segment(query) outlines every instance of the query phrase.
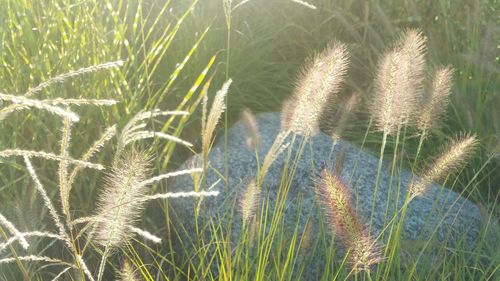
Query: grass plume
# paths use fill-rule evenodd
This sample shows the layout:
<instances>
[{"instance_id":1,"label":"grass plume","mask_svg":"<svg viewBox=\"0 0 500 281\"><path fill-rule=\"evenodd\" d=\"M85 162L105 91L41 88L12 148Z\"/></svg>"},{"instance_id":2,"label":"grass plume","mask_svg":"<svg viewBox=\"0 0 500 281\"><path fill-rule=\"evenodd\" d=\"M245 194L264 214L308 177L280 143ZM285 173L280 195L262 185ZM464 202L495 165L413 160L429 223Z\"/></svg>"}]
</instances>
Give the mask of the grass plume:
<instances>
[{"instance_id":1,"label":"grass plume","mask_svg":"<svg viewBox=\"0 0 500 281\"><path fill-rule=\"evenodd\" d=\"M248 147L252 149L256 150L260 149L261 145L261 139L260 134L258 129L258 125L254 115L253 114L250 110L246 109L242 111L241 116L242 121L244 126L246 130L246 135L247 137L246 142Z\"/></svg>"},{"instance_id":2,"label":"grass plume","mask_svg":"<svg viewBox=\"0 0 500 281\"><path fill-rule=\"evenodd\" d=\"M392 50L386 53L379 64L379 67L375 83L375 93L371 108L371 114L377 129L389 135L394 133L400 126L409 122L414 112L422 90L425 64L425 47L426 39L421 33L415 30L408 30Z\"/></svg>"},{"instance_id":3,"label":"grass plume","mask_svg":"<svg viewBox=\"0 0 500 281\"><path fill-rule=\"evenodd\" d=\"M118 272L119 278L118 280L121 281L137 281L139 280L136 273L135 272L134 267L129 260L124 260L124 261L120 271Z\"/></svg>"},{"instance_id":4,"label":"grass plume","mask_svg":"<svg viewBox=\"0 0 500 281\"><path fill-rule=\"evenodd\" d=\"M444 151L425 171L421 179L411 184L409 190L410 194L410 198L423 195L430 184L441 179L448 174L462 167L468 157L472 154L478 143L477 138L473 135L464 135L451 140Z\"/></svg>"},{"instance_id":5,"label":"grass plume","mask_svg":"<svg viewBox=\"0 0 500 281\"><path fill-rule=\"evenodd\" d=\"M240 199L240 203L239 203L241 215L244 223L249 223L255 214L256 212L257 205L259 201L260 195L260 189L256 184L255 180L251 180L247 185Z\"/></svg>"},{"instance_id":6,"label":"grass plume","mask_svg":"<svg viewBox=\"0 0 500 281\"><path fill-rule=\"evenodd\" d=\"M431 129L435 127L443 115L447 105L448 105L454 70L449 66L445 67L441 67L435 72L431 90L429 95L424 98L423 105L417 120L417 128L425 135Z\"/></svg>"},{"instance_id":7,"label":"grass plume","mask_svg":"<svg viewBox=\"0 0 500 281\"><path fill-rule=\"evenodd\" d=\"M291 98L284 103L282 110L282 129L293 131L306 137L310 137L319 131L319 125L323 110L328 101L332 100L332 96L338 93L347 71L348 59L348 53L345 45L338 42L333 42L321 53L317 55L308 62L302 72L298 80Z\"/></svg>"},{"instance_id":8,"label":"grass plume","mask_svg":"<svg viewBox=\"0 0 500 281\"><path fill-rule=\"evenodd\" d=\"M229 89L230 85L232 84L232 80L228 79L223 85L222 87L216 94L209 113L205 120L202 132L202 149L204 156L207 156L213 141L213 136L217 125L226 107L224 101ZM206 157L202 158L206 160Z\"/></svg>"},{"instance_id":9,"label":"grass plume","mask_svg":"<svg viewBox=\"0 0 500 281\"><path fill-rule=\"evenodd\" d=\"M338 175L330 172L324 167L319 176L315 179L317 188L317 192L327 219L331 230L336 233L349 251L349 258L353 271L365 270L369 270L372 265L377 263L381 260L378 246L372 237L365 230L352 206L349 190L345 184Z\"/></svg>"},{"instance_id":10,"label":"grass plume","mask_svg":"<svg viewBox=\"0 0 500 281\"><path fill-rule=\"evenodd\" d=\"M144 206L142 198L146 195L148 190L139 184L149 177L150 171L150 158L143 152L131 151L122 155L114 165L106 180L106 184L98 199L98 208L97 215L101 220L98 225L95 240L98 244L112 248L119 248L133 237L133 233L128 228L134 225L142 212Z\"/></svg>"}]
</instances>

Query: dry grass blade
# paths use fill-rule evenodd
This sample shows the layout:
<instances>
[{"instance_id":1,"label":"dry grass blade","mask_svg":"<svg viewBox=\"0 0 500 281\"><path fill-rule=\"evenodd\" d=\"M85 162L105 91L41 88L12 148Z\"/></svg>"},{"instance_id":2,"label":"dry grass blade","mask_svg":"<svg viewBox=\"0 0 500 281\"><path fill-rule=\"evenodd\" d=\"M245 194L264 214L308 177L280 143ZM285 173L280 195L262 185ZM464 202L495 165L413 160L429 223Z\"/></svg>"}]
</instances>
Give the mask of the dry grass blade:
<instances>
[{"instance_id":1,"label":"dry grass blade","mask_svg":"<svg viewBox=\"0 0 500 281\"><path fill-rule=\"evenodd\" d=\"M116 100L104 99L68 99L57 98L53 99L49 99L41 100L41 102L46 104L53 105L63 105L67 106L72 105L79 106L83 105L104 106L110 106L115 105L118 103Z\"/></svg>"},{"instance_id":2,"label":"dry grass blade","mask_svg":"<svg viewBox=\"0 0 500 281\"><path fill-rule=\"evenodd\" d=\"M79 265L82 269L87 277L90 281L95 281L95 280L92 275L85 262L82 256L77 254L75 258Z\"/></svg>"},{"instance_id":3,"label":"dry grass blade","mask_svg":"<svg viewBox=\"0 0 500 281\"><path fill-rule=\"evenodd\" d=\"M291 0L291 2L293 2L308 8L314 10L318 9L317 8L317 7L305 1L297 0Z\"/></svg>"},{"instance_id":4,"label":"dry grass blade","mask_svg":"<svg viewBox=\"0 0 500 281\"><path fill-rule=\"evenodd\" d=\"M478 143L477 138L473 135L464 135L464 136L456 138L450 142L445 150L424 173L421 179L411 184L409 189L410 195L410 199L424 194L429 185L433 182L439 180L448 174L462 167L466 159L472 154Z\"/></svg>"},{"instance_id":5,"label":"dry grass blade","mask_svg":"<svg viewBox=\"0 0 500 281\"><path fill-rule=\"evenodd\" d=\"M162 242L161 238L158 237L154 235L147 231L134 227L130 227L130 230L137 234L138 235L154 243L159 244Z\"/></svg>"},{"instance_id":6,"label":"dry grass blade","mask_svg":"<svg viewBox=\"0 0 500 281\"><path fill-rule=\"evenodd\" d=\"M81 161L87 161L91 159L104 145L116 135L116 125L107 128L101 137L87 150L83 156L82 155ZM75 179L80 170L83 168L82 166L77 164L72 171L68 179L68 186L69 188L68 193L70 193Z\"/></svg>"},{"instance_id":7,"label":"dry grass blade","mask_svg":"<svg viewBox=\"0 0 500 281\"><path fill-rule=\"evenodd\" d=\"M0 225L4 225L16 238L17 236L22 247L26 250L29 248L29 244L20 231L6 218L0 213Z\"/></svg>"},{"instance_id":8,"label":"dry grass blade","mask_svg":"<svg viewBox=\"0 0 500 281\"><path fill-rule=\"evenodd\" d=\"M59 240L67 242L66 241L68 240L66 238L54 233L38 231L33 231L31 232L23 232L22 231L21 236L14 236L8 239L4 242L0 244L0 253L8 247L8 246L22 238L31 237L39 237L50 238Z\"/></svg>"},{"instance_id":9,"label":"dry grass blade","mask_svg":"<svg viewBox=\"0 0 500 281\"><path fill-rule=\"evenodd\" d=\"M174 172L168 173L153 177L140 183L139 185L141 186L145 186L150 185L156 182L173 177L187 174L202 173L204 169L200 168L194 168L190 169L187 169Z\"/></svg>"},{"instance_id":10,"label":"dry grass blade","mask_svg":"<svg viewBox=\"0 0 500 281\"><path fill-rule=\"evenodd\" d=\"M137 114L125 125L120 134L118 140L118 145L116 154L116 158L119 158L121 154L125 149L126 146L136 141L145 139L154 138L160 138L179 143L189 147L193 145L192 144L174 136L169 135L161 132L157 132L144 130L147 126L145 122L146 119L151 119L160 116L164 116L177 115L181 116L189 114L188 112L182 111L161 111L157 109L150 111L142 111Z\"/></svg>"},{"instance_id":11,"label":"dry grass blade","mask_svg":"<svg viewBox=\"0 0 500 281\"><path fill-rule=\"evenodd\" d=\"M171 193L157 194L146 196L143 197L143 201L146 201L158 199L177 198L194 197L203 198L201 197L215 196L219 195L219 191L192 191L188 192L175 192Z\"/></svg>"},{"instance_id":12,"label":"dry grass blade","mask_svg":"<svg viewBox=\"0 0 500 281\"><path fill-rule=\"evenodd\" d=\"M28 171L31 177L35 184L35 187L40 194L43 200L45 206L47 207L52 218L59 231L60 236L67 240L65 228L61 221L57 212L49 197L39 179L28 157L24 155L24 160Z\"/></svg>"},{"instance_id":13,"label":"dry grass blade","mask_svg":"<svg viewBox=\"0 0 500 281\"><path fill-rule=\"evenodd\" d=\"M17 96L4 94L0 93L0 100L5 100L13 102L17 106L14 111L13 108L7 107L0 110L0 120L2 120L9 114L16 110L20 110L28 108L35 108L47 111L51 113L62 117L63 118L67 118L74 122L79 122L79 117L75 113L68 110L65 110L59 107L55 106L36 100L26 98L22 96Z\"/></svg>"},{"instance_id":14,"label":"dry grass blade","mask_svg":"<svg viewBox=\"0 0 500 281\"><path fill-rule=\"evenodd\" d=\"M68 79L86 74L95 72L101 70L116 68L122 66L125 62L121 60L109 62L92 66L81 68L77 70L66 73L53 77L33 88L24 94L25 97L28 97L54 84L61 83Z\"/></svg>"},{"instance_id":15,"label":"dry grass blade","mask_svg":"<svg viewBox=\"0 0 500 281\"><path fill-rule=\"evenodd\" d=\"M82 167L100 170L104 170L104 166L80 160L76 160L68 157L63 159L61 156L41 151L35 151L16 149L8 149L6 150L0 151L0 158L4 158L14 156L26 156L31 158L36 157L45 159L50 160L59 161L66 160L69 164L73 164L78 165Z\"/></svg>"},{"instance_id":16,"label":"dry grass blade","mask_svg":"<svg viewBox=\"0 0 500 281\"><path fill-rule=\"evenodd\" d=\"M69 158L69 147L71 140L71 132L72 122L67 118L63 119L62 137L61 135L60 153L61 161L59 161L58 178L59 176L59 187L63 213L68 217L70 216L69 196L68 175L68 163L66 159Z\"/></svg>"},{"instance_id":17,"label":"dry grass blade","mask_svg":"<svg viewBox=\"0 0 500 281\"><path fill-rule=\"evenodd\" d=\"M163 133L159 132L147 131L140 131L129 135L125 142L125 146L133 142L146 139L155 138L159 138L178 143L188 147L192 147L192 144L177 137Z\"/></svg>"},{"instance_id":18,"label":"dry grass blade","mask_svg":"<svg viewBox=\"0 0 500 281\"><path fill-rule=\"evenodd\" d=\"M54 277L51 281L55 281L59 280L60 277L64 275L67 271L71 269L71 267L67 267Z\"/></svg>"},{"instance_id":19,"label":"dry grass blade","mask_svg":"<svg viewBox=\"0 0 500 281\"><path fill-rule=\"evenodd\" d=\"M29 106L21 104L13 104L1 109L0 110L0 121L4 120L6 117L13 113L17 111L25 110L29 109Z\"/></svg>"},{"instance_id":20,"label":"dry grass blade","mask_svg":"<svg viewBox=\"0 0 500 281\"><path fill-rule=\"evenodd\" d=\"M326 104L333 99L333 95L338 93L347 71L348 59L348 54L346 46L342 43L334 42L329 45L322 53L314 57L305 67L297 83L292 98L283 104L282 129L289 130L298 133L307 137L314 135L319 129L319 122Z\"/></svg>"},{"instance_id":21,"label":"dry grass blade","mask_svg":"<svg viewBox=\"0 0 500 281\"><path fill-rule=\"evenodd\" d=\"M74 268L78 268L74 265L61 260L49 257L43 256L36 256L32 255L30 256L23 256L12 258L8 258L0 259L0 264L10 263L18 261L38 261L56 264L60 264L70 266Z\"/></svg>"}]
</instances>

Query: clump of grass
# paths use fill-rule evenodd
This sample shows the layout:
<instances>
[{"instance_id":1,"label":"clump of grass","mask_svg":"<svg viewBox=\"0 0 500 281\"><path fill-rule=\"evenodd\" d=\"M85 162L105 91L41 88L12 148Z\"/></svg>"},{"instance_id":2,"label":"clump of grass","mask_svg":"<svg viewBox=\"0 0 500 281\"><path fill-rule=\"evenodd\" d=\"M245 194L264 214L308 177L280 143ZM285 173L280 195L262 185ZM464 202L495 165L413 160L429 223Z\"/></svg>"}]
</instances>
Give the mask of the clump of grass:
<instances>
[{"instance_id":1,"label":"clump of grass","mask_svg":"<svg viewBox=\"0 0 500 281\"><path fill-rule=\"evenodd\" d=\"M73 219L70 198L71 188L79 171L83 168L105 169L104 165L87 162L106 144L117 134L117 126L113 125L107 128L103 134L83 155L80 159L73 159L69 153L72 140L71 135L75 122L79 121L79 116L71 114L70 106L84 105L103 106L115 105L115 101L108 100L66 99L58 99L47 101L29 100L23 96L0 95L3 99L12 101L15 105L19 100L26 109L32 107L46 109L50 113L60 116L62 120L59 154L13 148L0 151L0 157L22 156L29 174L49 213L58 231L58 234L47 231L34 231L24 232L20 231L0 213L0 225L6 226L12 234L5 243L0 245L1 252L18 240L25 250L29 250L30 245L26 239L33 237L43 237L63 241L72 254L73 261L68 262L54 257L31 255L0 259L0 263L8 263L22 261L34 261L65 265L78 270L91 281L95 279L83 256L87 247L80 248L81 239L85 240L84 246L91 242L104 247L98 272L97 280L102 280L107 258L110 253L128 243L136 234L155 243L161 243L161 239L150 233L134 226L137 221L146 202L151 200L181 197L201 197L218 195L218 191L196 192L162 193L149 195L148 186L168 178L184 174L203 172L201 168L173 172L151 177L150 158L147 153L126 148L137 141L150 138L158 138L191 146L191 144L169 134L147 130L145 120L159 116L186 115L185 111L163 111L157 110L140 112L129 121L119 135L117 151L103 191L98 198L98 210L94 216ZM30 160L33 156L58 162L58 182L61 211L67 220L61 220L57 209L45 190ZM108 68L116 64L103 64L56 77L29 92L27 96L64 79L104 68ZM0 110L6 109L4 117L8 116L10 105ZM61 276L68 271L67 267L56 276ZM86 224L82 229L76 229L78 224Z\"/></svg>"},{"instance_id":2,"label":"clump of grass","mask_svg":"<svg viewBox=\"0 0 500 281\"><path fill-rule=\"evenodd\" d=\"M345 75L347 73L348 57L347 47L342 43L336 42L332 42L325 50L311 59L306 65L299 78L291 98L284 103L282 110L282 129L292 131L306 137L310 137L319 131L320 120L324 109L327 104L339 91Z\"/></svg>"},{"instance_id":3,"label":"clump of grass","mask_svg":"<svg viewBox=\"0 0 500 281\"><path fill-rule=\"evenodd\" d=\"M371 266L381 261L381 254L377 243L367 232L360 221L352 206L350 195L347 187L340 177L324 168L316 179L317 193L320 199L325 215L328 220L330 229L338 235L348 251L349 258L353 272L364 270L370 271Z\"/></svg>"}]
</instances>

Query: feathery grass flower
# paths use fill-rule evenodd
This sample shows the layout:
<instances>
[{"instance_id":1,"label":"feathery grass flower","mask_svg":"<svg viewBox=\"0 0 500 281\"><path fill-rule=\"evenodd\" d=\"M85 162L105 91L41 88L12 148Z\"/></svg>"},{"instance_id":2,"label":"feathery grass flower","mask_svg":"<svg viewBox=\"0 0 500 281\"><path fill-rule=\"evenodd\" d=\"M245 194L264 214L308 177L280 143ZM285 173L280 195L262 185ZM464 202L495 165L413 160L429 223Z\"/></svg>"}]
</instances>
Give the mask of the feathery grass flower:
<instances>
[{"instance_id":1,"label":"feathery grass flower","mask_svg":"<svg viewBox=\"0 0 500 281\"><path fill-rule=\"evenodd\" d=\"M411 199L417 196L423 195L428 187L431 183L440 179L458 169L462 166L467 158L471 155L478 143L477 138L473 135L466 135L456 138L450 142L445 150L424 173L421 179L412 183L409 189Z\"/></svg>"},{"instance_id":2,"label":"feathery grass flower","mask_svg":"<svg viewBox=\"0 0 500 281\"><path fill-rule=\"evenodd\" d=\"M435 73L430 94L424 98L423 105L417 120L417 128L422 132L420 133L425 134L436 125L443 114L449 101L450 90L452 85L452 81L454 70L449 66L438 69Z\"/></svg>"},{"instance_id":3,"label":"feathery grass flower","mask_svg":"<svg viewBox=\"0 0 500 281\"><path fill-rule=\"evenodd\" d=\"M317 192L330 227L332 231L336 233L349 251L348 253L353 271L365 270L369 270L372 265L381 261L379 247L376 242L365 230L352 206L350 195L347 187L340 177L324 168L320 173L319 177L315 179L317 187Z\"/></svg>"},{"instance_id":4,"label":"feathery grass flower","mask_svg":"<svg viewBox=\"0 0 500 281\"><path fill-rule=\"evenodd\" d=\"M332 121L333 128L331 134L332 139L339 140L347 127L348 127L348 122L354 113L354 110L359 100L359 93L353 93L344 103L339 111L335 117Z\"/></svg>"},{"instance_id":5,"label":"feathery grass flower","mask_svg":"<svg viewBox=\"0 0 500 281\"><path fill-rule=\"evenodd\" d=\"M134 233L130 231L130 227L134 225L143 210L144 204L143 198L148 192L145 186L140 184L149 177L150 171L150 160L145 152L131 151L122 155L114 164L110 173L108 174L105 187L98 199L98 208L97 215L100 219L96 232L95 241L101 245L112 248L118 248L131 239Z\"/></svg>"},{"instance_id":6,"label":"feathery grass flower","mask_svg":"<svg viewBox=\"0 0 500 281\"><path fill-rule=\"evenodd\" d=\"M229 88L232 83L231 78L225 82L220 90L216 94L209 113L204 122L202 132L202 150L205 156L207 155L212 143L214 132L223 112L225 111L225 106L224 99L228 92Z\"/></svg>"},{"instance_id":7,"label":"feathery grass flower","mask_svg":"<svg viewBox=\"0 0 500 281\"><path fill-rule=\"evenodd\" d=\"M425 47L426 39L421 33L415 30L408 30L403 36L394 49L385 54L380 63L376 79L375 94L371 107L371 114L377 129L389 135L395 132L399 126L407 123L411 120L422 91L425 62Z\"/></svg>"},{"instance_id":8,"label":"feathery grass flower","mask_svg":"<svg viewBox=\"0 0 500 281\"><path fill-rule=\"evenodd\" d=\"M260 189L253 178L247 185L241 198L239 203L240 207L240 210L242 217L244 223L249 223L253 217L255 215L260 196Z\"/></svg>"},{"instance_id":9,"label":"feathery grass flower","mask_svg":"<svg viewBox=\"0 0 500 281\"><path fill-rule=\"evenodd\" d=\"M348 53L345 45L338 42L333 42L321 53L313 58L306 66L303 70L297 83L292 97L284 103L282 110L283 114L282 119L282 128L302 135L306 137L310 137L319 131L319 124L324 108L334 95L338 93L347 71L348 59Z\"/></svg>"},{"instance_id":10,"label":"feathery grass flower","mask_svg":"<svg viewBox=\"0 0 500 281\"><path fill-rule=\"evenodd\" d=\"M125 260L119 272L119 281L137 281L139 280L136 274L133 266L129 260Z\"/></svg>"},{"instance_id":11,"label":"feathery grass flower","mask_svg":"<svg viewBox=\"0 0 500 281\"><path fill-rule=\"evenodd\" d=\"M246 109L242 111L241 116L242 121L245 128L247 137L246 142L248 147L252 149L260 149L261 145L261 139L260 134L258 129L258 125L256 120L255 117L250 110Z\"/></svg>"}]
</instances>

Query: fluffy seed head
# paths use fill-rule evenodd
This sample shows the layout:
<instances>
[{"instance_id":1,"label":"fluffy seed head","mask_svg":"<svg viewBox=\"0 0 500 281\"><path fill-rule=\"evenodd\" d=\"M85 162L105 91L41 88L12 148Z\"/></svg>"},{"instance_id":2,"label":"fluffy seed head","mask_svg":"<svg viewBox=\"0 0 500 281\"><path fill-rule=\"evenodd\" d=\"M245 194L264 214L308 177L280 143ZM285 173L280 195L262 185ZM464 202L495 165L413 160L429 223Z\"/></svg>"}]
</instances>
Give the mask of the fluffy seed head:
<instances>
[{"instance_id":1,"label":"fluffy seed head","mask_svg":"<svg viewBox=\"0 0 500 281\"><path fill-rule=\"evenodd\" d=\"M330 172L325 168L321 172L318 178L316 178L317 191L327 219L329 222L331 230L335 232L349 251L349 258L354 271L363 270L368 270L374 264L380 261L380 255L379 248L372 237L368 233L360 222L356 213L352 207L348 188L338 175Z\"/></svg>"},{"instance_id":2,"label":"fluffy seed head","mask_svg":"<svg viewBox=\"0 0 500 281\"><path fill-rule=\"evenodd\" d=\"M371 108L372 117L378 130L382 131L387 134L391 134L395 132L397 128L413 119L413 115L417 102L420 98L423 86L425 61L425 47L426 39L421 33L415 30L408 30L397 44L394 49L386 53L379 64L379 68L376 79L375 91L376 91Z\"/></svg>"},{"instance_id":3,"label":"fluffy seed head","mask_svg":"<svg viewBox=\"0 0 500 281\"><path fill-rule=\"evenodd\" d=\"M145 152L130 151L122 154L121 158L114 163L111 173L107 177L106 184L103 191L98 198L98 209L97 216L99 220L95 239L98 244L112 248L118 248L134 236L130 229L134 224L140 215L145 201L143 199L147 192L146 186L139 184L147 179L150 173L150 160Z\"/></svg>"},{"instance_id":4,"label":"fluffy seed head","mask_svg":"<svg viewBox=\"0 0 500 281\"><path fill-rule=\"evenodd\" d=\"M288 147L289 143L284 143L289 134L289 131L281 131L276 137L275 141L274 141L266 155L263 161L258 178L258 184L262 184L266 174L271 166L281 153Z\"/></svg>"},{"instance_id":5,"label":"fluffy seed head","mask_svg":"<svg viewBox=\"0 0 500 281\"><path fill-rule=\"evenodd\" d=\"M122 281L137 281L139 280L134 270L134 268L132 264L127 260L125 260L123 264L119 273L119 280Z\"/></svg>"},{"instance_id":6,"label":"fluffy seed head","mask_svg":"<svg viewBox=\"0 0 500 281\"><path fill-rule=\"evenodd\" d=\"M374 241L372 237L368 235L360 236L359 240L353 241L353 245L351 247L349 259L352 268L354 272L365 271L370 271L372 265L376 264L382 261L381 254L381 249L379 245Z\"/></svg>"},{"instance_id":7,"label":"fluffy seed head","mask_svg":"<svg viewBox=\"0 0 500 281\"><path fill-rule=\"evenodd\" d=\"M423 105L417 121L417 127L423 134L427 133L429 129L435 127L446 108L449 101L450 90L452 85L453 69L449 66L438 69L435 73L430 94L425 97L423 101Z\"/></svg>"},{"instance_id":8,"label":"fluffy seed head","mask_svg":"<svg viewBox=\"0 0 500 281\"><path fill-rule=\"evenodd\" d=\"M204 154L208 153L209 150L212 143L213 136L216 127L222 114L225 110L225 98L228 92L229 88L232 83L231 78L225 82L220 90L216 94L209 113L207 118L206 116L206 123L203 128L202 135L202 149Z\"/></svg>"},{"instance_id":9,"label":"fluffy seed head","mask_svg":"<svg viewBox=\"0 0 500 281\"><path fill-rule=\"evenodd\" d=\"M464 135L453 140L449 143L447 148L425 172L421 179L412 183L409 190L411 198L424 194L426 190L431 183L440 179L463 166L464 163L474 150L478 143L477 138L473 135Z\"/></svg>"},{"instance_id":10,"label":"fluffy seed head","mask_svg":"<svg viewBox=\"0 0 500 281\"><path fill-rule=\"evenodd\" d=\"M243 123L244 126L246 130L247 138L246 143L247 141L247 146L252 149L260 149L261 145L261 138L258 129L258 125L256 120L255 117L250 110L246 109L242 111L241 116Z\"/></svg>"},{"instance_id":11,"label":"fluffy seed head","mask_svg":"<svg viewBox=\"0 0 500 281\"><path fill-rule=\"evenodd\" d=\"M331 137L335 140L337 140L341 138L348 125L350 118L353 116L356 105L357 106L359 99L359 93L353 93L343 104L339 111L337 113L332 123L333 128L331 133Z\"/></svg>"},{"instance_id":12,"label":"fluffy seed head","mask_svg":"<svg viewBox=\"0 0 500 281\"><path fill-rule=\"evenodd\" d=\"M251 180L246 187L242 196L240 200L240 209L243 221L248 224L255 214L258 203L259 202L260 190L255 181L256 180Z\"/></svg>"},{"instance_id":13,"label":"fluffy seed head","mask_svg":"<svg viewBox=\"0 0 500 281\"><path fill-rule=\"evenodd\" d=\"M348 54L346 46L342 43L334 42L329 45L323 52L316 56L307 64L299 78L292 97L283 104L282 129L289 130L307 137L314 135L319 129L320 118L323 110L328 101L332 100L334 95L338 93L347 71L348 59Z\"/></svg>"}]
</instances>

